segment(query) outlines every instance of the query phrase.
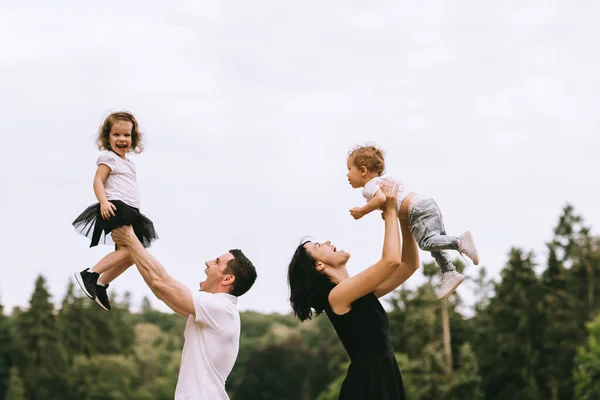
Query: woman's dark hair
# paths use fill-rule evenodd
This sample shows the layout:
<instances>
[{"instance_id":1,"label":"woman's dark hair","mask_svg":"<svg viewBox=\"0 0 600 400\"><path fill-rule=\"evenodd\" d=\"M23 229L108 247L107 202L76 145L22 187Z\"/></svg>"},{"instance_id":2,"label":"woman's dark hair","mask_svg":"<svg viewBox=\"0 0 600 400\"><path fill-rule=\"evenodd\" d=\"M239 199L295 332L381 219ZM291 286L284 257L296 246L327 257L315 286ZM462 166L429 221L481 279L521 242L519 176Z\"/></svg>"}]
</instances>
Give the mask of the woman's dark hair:
<instances>
[{"instance_id":1,"label":"woman's dark hair","mask_svg":"<svg viewBox=\"0 0 600 400\"><path fill-rule=\"evenodd\" d=\"M309 241L305 241L296 249L288 268L288 282L290 290L290 301L293 313L296 317L302 321L313 318L313 308L316 316L324 310L328 303L328 294L335 285L328 276L317 271L316 266L316 260L309 254L304 246Z\"/></svg>"}]
</instances>

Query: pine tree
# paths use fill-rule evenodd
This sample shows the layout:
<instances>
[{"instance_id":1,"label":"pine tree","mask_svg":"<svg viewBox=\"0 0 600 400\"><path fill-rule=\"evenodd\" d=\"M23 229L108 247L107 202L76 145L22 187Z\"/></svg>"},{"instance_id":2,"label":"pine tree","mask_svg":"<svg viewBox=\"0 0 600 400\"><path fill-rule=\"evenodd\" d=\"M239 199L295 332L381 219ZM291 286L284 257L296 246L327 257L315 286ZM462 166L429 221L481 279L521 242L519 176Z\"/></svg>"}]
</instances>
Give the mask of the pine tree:
<instances>
[{"instance_id":1,"label":"pine tree","mask_svg":"<svg viewBox=\"0 0 600 400\"><path fill-rule=\"evenodd\" d=\"M455 372L447 398L450 400L461 400L465 399L474 400L483 400L483 392L481 387L482 379L479 373L479 369L477 357L473 351L469 343L464 343L460 349L458 360L459 367Z\"/></svg>"},{"instance_id":2,"label":"pine tree","mask_svg":"<svg viewBox=\"0 0 600 400\"><path fill-rule=\"evenodd\" d=\"M141 312L143 314L153 311L153 308L148 297L146 296L144 296L142 301Z\"/></svg>"},{"instance_id":3,"label":"pine tree","mask_svg":"<svg viewBox=\"0 0 600 400\"><path fill-rule=\"evenodd\" d=\"M600 399L600 315L592 322L588 324L589 335L585 344L578 349L577 355L575 361L574 373L575 389L575 399Z\"/></svg>"},{"instance_id":4,"label":"pine tree","mask_svg":"<svg viewBox=\"0 0 600 400\"><path fill-rule=\"evenodd\" d=\"M542 305L543 313L542 360L542 370L539 375L539 381L543 390L544 397L553 400L567 400L572 398L574 389L572 377L573 361L577 346L582 343L584 335L584 322L587 318L586 296L578 300L569 289L569 282L567 268L573 265L572 255L578 245L576 230L575 226L581 222L581 218L574 215L572 207L567 206L564 210L554 231L554 237L548 245L548 260L546 269L542 274L541 280L544 294Z\"/></svg>"},{"instance_id":5,"label":"pine tree","mask_svg":"<svg viewBox=\"0 0 600 400\"><path fill-rule=\"evenodd\" d=\"M4 400L26 400L25 393L23 383L18 370L15 366L10 369L10 377L8 385L6 392L4 396Z\"/></svg>"},{"instance_id":6,"label":"pine tree","mask_svg":"<svg viewBox=\"0 0 600 400\"><path fill-rule=\"evenodd\" d=\"M132 354L135 340L134 323L135 318L132 315L130 310L131 304L131 294L127 291L120 302L114 292L111 298L112 310L109 312L104 312L97 315L106 328L107 335L112 340L103 343L107 346L102 351L103 354L116 354L127 355Z\"/></svg>"},{"instance_id":7,"label":"pine tree","mask_svg":"<svg viewBox=\"0 0 600 400\"><path fill-rule=\"evenodd\" d=\"M75 287L73 281L70 279L67 289L61 308L58 314L58 324L62 337L62 341L67 351L70 362L72 362L74 355L81 354L88 356L88 357L98 353L98 347L96 343L103 339L98 338L97 330L94 324L94 320L90 317L91 313L99 311L95 305L86 297L75 295ZM91 305L94 309L89 309Z\"/></svg>"},{"instance_id":8,"label":"pine tree","mask_svg":"<svg viewBox=\"0 0 600 400\"><path fill-rule=\"evenodd\" d=\"M585 325L600 308L600 278L600 239L591 235L590 228L585 226L582 216L575 214L573 206L567 205L564 210L554 231L554 237L550 245L553 249L558 260L562 263L566 270L567 289L575 301L577 321L581 334L585 333ZM580 336L579 340L583 340L583 336Z\"/></svg>"},{"instance_id":9,"label":"pine tree","mask_svg":"<svg viewBox=\"0 0 600 400\"><path fill-rule=\"evenodd\" d=\"M538 344L540 319L541 289L539 281L534 271L533 254L524 254L522 250L514 248L510 251L508 263L502 272L502 281L494 287L496 294L483 314L479 316L479 338L477 342L477 351L479 358L485 398L490 400L503 399L536 400L541 398L536 373L539 363L540 352Z\"/></svg>"},{"instance_id":10,"label":"pine tree","mask_svg":"<svg viewBox=\"0 0 600 400\"><path fill-rule=\"evenodd\" d=\"M12 347L12 333L10 328L8 319L4 314L3 304L0 304L0 400L2 400L3 396L6 391L11 372L12 359L11 355Z\"/></svg>"},{"instance_id":11,"label":"pine tree","mask_svg":"<svg viewBox=\"0 0 600 400\"><path fill-rule=\"evenodd\" d=\"M127 303L118 302L114 292L111 298L112 310L107 313L86 297L77 295L74 284L70 280L58 317L59 327L63 336L65 346L68 350L69 360L72 360L75 355L81 354L89 357L100 354L128 354L132 352L134 340L134 322Z\"/></svg>"},{"instance_id":12,"label":"pine tree","mask_svg":"<svg viewBox=\"0 0 600 400\"><path fill-rule=\"evenodd\" d=\"M68 357L61 341L61 337L56 318L44 278L40 275L36 281L34 291L30 300L30 306L28 310L17 316L17 331L15 336L16 346L16 361L22 376L27 395L30 400L42 399L49 400L60 400L64 398L66 392L68 372Z\"/></svg>"}]
</instances>

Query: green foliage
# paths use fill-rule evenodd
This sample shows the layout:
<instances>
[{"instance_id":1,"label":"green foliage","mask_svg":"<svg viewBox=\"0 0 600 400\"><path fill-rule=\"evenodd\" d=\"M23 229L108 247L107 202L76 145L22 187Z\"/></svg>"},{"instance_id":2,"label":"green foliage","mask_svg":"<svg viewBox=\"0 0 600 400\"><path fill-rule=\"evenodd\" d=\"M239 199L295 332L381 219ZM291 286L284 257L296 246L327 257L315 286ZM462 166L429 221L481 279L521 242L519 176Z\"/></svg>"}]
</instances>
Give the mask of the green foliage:
<instances>
[{"instance_id":1,"label":"green foliage","mask_svg":"<svg viewBox=\"0 0 600 400\"><path fill-rule=\"evenodd\" d=\"M134 320L134 323L148 323L156 325L164 332L167 332L180 335L183 331L187 320L176 314L170 313L165 313L155 310L149 307L149 301L146 306L141 307L147 309L140 314L133 316Z\"/></svg>"},{"instance_id":2,"label":"green foliage","mask_svg":"<svg viewBox=\"0 0 600 400\"><path fill-rule=\"evenodd\" d=\"M32 400L38 399L53 400L62 400L67 387L67 378L69 374L68 357L58 327L54 311L46 285L45 279L40 276L36 279L35 288L30 301L30 306L28 310L20 314L17 318L18 335L15 336L16 348L16 361L22 376L28 398Z\"/></svg>"},{"instance_id":3,"label":"green foliage","mask_svg":"<svg viewBox=\"0 0 600 400\"><path fill-rule=\"evenodd\" d=\"M506 267L502 272L502 280L495 288L496 295L477 321L480 327L477 347L486 398L495 399L517 398L523 400L540 398L538 382L535 372L539 365L540 352L539 339L541 332L541 286L534 270L533 255L518 249L511 249Z\"/></svg>"},{"instance_id":4,"label":"green foliage","mask_svg":"<svg viewBox=\"0 0 600 400\"><path fill-rule=\"evenodd\" d=\"M448 399L457 400L467 399L472 400L482 400L484 397L481 385L482 381L480 374L477 357L469 343L465 343L461 346L458 360L459 368L454 375L449 388L447 397Z\"/></svg>"},{"instance_id":5,"label":"green foliage","mask_svg":"<svg viewBox=\"0 0 600 400\"><path fill-rule=\"evenodd\" d=\"M343 383L346 377L346 372L350 363L347 363L342 366L344 372L342 373L322 391L317 400L337 400Z\"/></svg>"},{"instance_id":6,"label":"green foliage","mask_svg":"<svg viewBox=\"0 0 600 400\"><path fill-rule=\"evenodd\" d=\"M437 301L434 294L440 271L434 263L425 264L420 271L428 278L424 284L413 289L401 288L389 297L390 334L409 399L419 400L546 399L600 399L600 238L594 236L570 205L560 215L545 261L536 266L533 253L512 248L498 282L490 282L484 267L466 268L467 280L446 302ZM153 309L148 299L144 299L140 313L131 313L129 293L119 296L110 291L113 311L107 313L81 294L71 281L58 311L54 309L43 277L38 277L28 307L15 308L8 317L0 304L0 400L78 400L99 399L165 400L173 398L181 357L186 320L172 313L163 313ZM349 360L329 320L324 316L302 323L288 315L243 312L240 350L234 369L226 381L231 400L258 399L336 400L347 372ZM461 301L467 287L475 291L475 305L469 310ZM457 259L456 266L460 270L465 266Z\"/></svg>"},{"instance_id":7,"label":"green foliage","mask_svg":"<svg viewBox=\"0 0 600 400\"><path fill-rule=\"evenodd\" d=\"M74 359L69 392L71 398L81 400L128 400L133 397L135 384L138 377L138 369L133 358L119 355L98 355L88 358L82 355L78 355Z\"/></svg>"},{"instance_id":8,"label":"green foliage","mask_svg":"<svg viewBox=\"0 0 600 400\"><path fill-rule=\"evenodd\" d=\"M142 396L146 393L151 395L152 400L173 399L181 358L180 349L183 343L175 350L170 347L170 342L176 338L171 338L168 333L161 330L159 326L147 323L140 323L135 326L135 337L136 337L134 350L135 360L139 370L138 391L138 396ZM177 336L178 339L183 336Z\"/></svg>"},{"instance_id":9,"label":"green foliage","mask_svg":"<svg viewBox=\"0 0 600 400\"><path fill-rule=\"evenodd\" d=\"M255 338L242 337L242 347L234 370L238 374L233 374L228 381L228 387L233 399L277 399L282 398L303 400L316 398L319 394L339 372L339 361L345 354L327 318L322 316L301 325L289 316L277 315L265 331L265 318L252 313L242 319L244 326L251 332L262 335Z\"/></svg>"},{"instance_id":10,"label":"green foliage","mask_svg":"<svg viewBox=\"0 0 600 400\"><path fill-rule=\"evenodd\" d=\"M581 285L573 285L577 281L572 277L577 276L582 279L581 270L577 268L577 263L573 258L573 254L580 254L581 237L586 235L587 228L583 227L581 217L577 216L571 206L567 205L563 210L558 223L554 231L554 237L548 245L548 257L547 266L541 278L544 293L542 302L543 316L543 334L540 371L542 376L540 380L543 396L553 400L573 399L574 386L572 378L573 374L573 362L576 352L576 348L583 343L585 336L585 323L588 319L592 304L588 303L586 297L577 298L575 293L581 294ZM586 275L587 279L578 281L590 285L593 291L593 271L591 277Z\"/></svg>"},{"instance_id":11,"label":"green foliage","mask_svg":"<svg viewBox=\"0 0 600 400\"><path fill-rule=\"evenodd\" d=\"M600 315L592 322L588 324L589 335L585 344L578 349L575 361L574 377L575 385L575 399L600 399Z\"/></svg>"},{"instance_id":12,"label":"green foliage","mask_svg":"<svg viewBox=\"0 0 600 400\"><path fill-rule=\"evenodd\" d=\"M26 400L24 386L18 370L15 366L10 369L10 375L6 391L4 396L4 400Z\"/></svg>"},{"instance_id":13,"label":"green foliage","mask_svg":"<svg viewBox=\"0 0 600 400\"><path fill-rule=\"evenodd\" d=\"M310 389L310 373L317 372L312 369L314 355L298 336L293 336L282 342L269 345L255 350L251 355L244 375L231 396L237 400L248 400L257 399L272 400L284 398L302 400L309 400L313 398L309 395ZM283 375L286 379L280 379Z\"/></svg>"},{"instance_id":14,"label":"green foliage","mask_svg":"<svg viewBox=\"0 0 600 400\"><path fill-rule=\"evenodd\" d=\"M3 396L7 389L11 375L12 358L11 353L13 344L12 333L9 319L5 316L2 304L0 304L0 400L2 400Z\"/></svg>"}]
</instances>

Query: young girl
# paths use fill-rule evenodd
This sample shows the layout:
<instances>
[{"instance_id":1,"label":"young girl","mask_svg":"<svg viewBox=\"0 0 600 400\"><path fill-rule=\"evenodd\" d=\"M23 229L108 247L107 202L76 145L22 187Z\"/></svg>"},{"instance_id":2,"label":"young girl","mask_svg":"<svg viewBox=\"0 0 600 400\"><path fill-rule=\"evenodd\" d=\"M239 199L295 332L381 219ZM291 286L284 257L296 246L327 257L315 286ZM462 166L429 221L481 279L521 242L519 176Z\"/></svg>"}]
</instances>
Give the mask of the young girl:
<instances>
[{"instance_id":1,"label":"young girl","mask_svg":"<svg viewBox=\"0 0 600 400\"><path fill-rule=\"evenodd\" d=\"M130 112L117 112L109 115L101 125L97 138L98 149L106 151L97 158L97 168L93 184L94 192L99 203L91 205L76 218L73 225L78 232L91 239L90 247L96 246L100 242L107 244L113 244L110 234L114 228L131 224L136 235L145 247L149 247L151 242L158 238L152 221L139 212L140 203L135 164L126 157L129 152L141 153L143 149L141 141L142 137L137 121ZM76 280L86 295L107 311L111 308L106 290L109 283L133 264L127 248L120 249L115 246L115 251L107 255L90 270L89 268L75 274Z\"/></svg>"},{"instance_id":2,"label":"young girl","mask_svg":"<svg viewBox=\"0 0 600 400\"><path fill-rule=\"evenodd\" d=\"M467 231L458 237L446 235L441 212L433 199L421 197L417 194L406 189L400 181L393 179L401 185L397 198L398 218L409 220L411 232L422 250L430 251L442 273L441 283L437 295L438 299L446 298L463 282L464 276L456 271L447 249L457 250L471 259L476 266L479 262L478 252L471 234ZM365 215L383 206L385 202L385 196L379 188L381 183L393 178L382 176L385 166L383 151L373 146L358 146L349 153L347 161L348 172L347 177L350 184L353 188L363 188L362 193L367 202L364 206L352 208L349 213L356 219L360 219Z\"/></svg>"}]
</instances>

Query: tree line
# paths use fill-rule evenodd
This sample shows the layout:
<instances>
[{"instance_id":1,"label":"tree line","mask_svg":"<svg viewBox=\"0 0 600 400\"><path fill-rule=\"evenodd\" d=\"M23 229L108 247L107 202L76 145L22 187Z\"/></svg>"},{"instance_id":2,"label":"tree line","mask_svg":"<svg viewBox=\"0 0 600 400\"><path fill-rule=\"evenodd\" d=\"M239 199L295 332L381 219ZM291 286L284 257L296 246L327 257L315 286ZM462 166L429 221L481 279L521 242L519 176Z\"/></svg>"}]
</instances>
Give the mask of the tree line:
<instances>
[{"instance_id":1,"label":"tree line","mask_svg":"<svg viewBox=\"0 0 600 400\"><path fill-rule=\"evenodd\" d=\"M435 295L437 269L434 264L424 264L420 270L428 279L424 284L414 289L401 288L392 295L388 305L392 340L409 398L420 400L497 400L504 399L537 400L600 399L600 241L571 206L567 204L561 212L543 258L517 246L508 251L506 263L497 281L490 281L483 266L466 282L477 296L475 306L467 307L457 292L444 302L437 301ZM140 312L132 312L130 294L112 297L113 310L108 313L101 311L70 282L59 307L54 307L44 276L37 276L28 307L7 312L0 303L0 400L160 400L173 398L179 366L185 319L153 309L145 298ZM240 351L237 362L227 381L227 388L232 400L336 400L349 360L325 315L301 324L289 315L243 312Z\"/></svg>"}]
</instances>

